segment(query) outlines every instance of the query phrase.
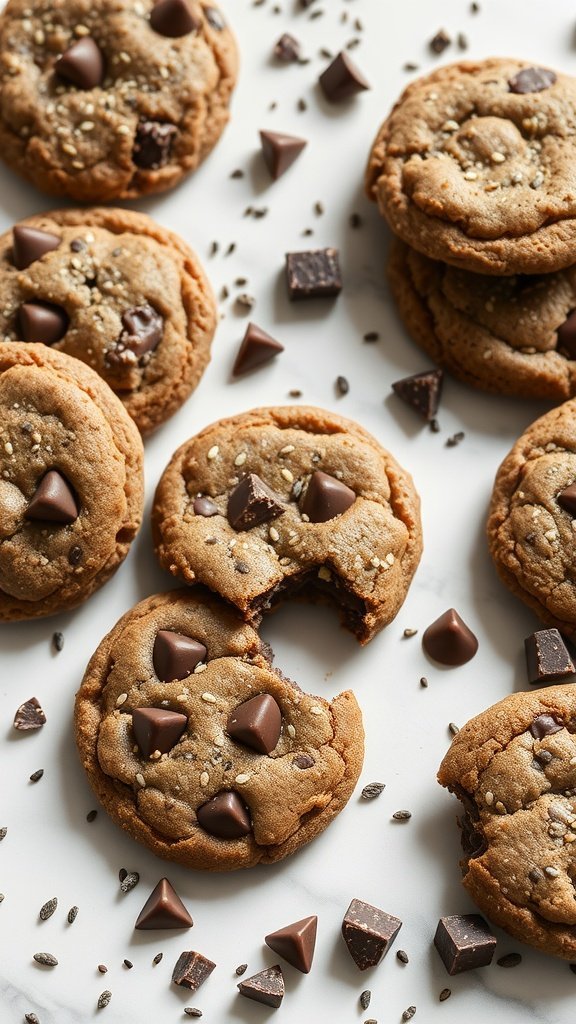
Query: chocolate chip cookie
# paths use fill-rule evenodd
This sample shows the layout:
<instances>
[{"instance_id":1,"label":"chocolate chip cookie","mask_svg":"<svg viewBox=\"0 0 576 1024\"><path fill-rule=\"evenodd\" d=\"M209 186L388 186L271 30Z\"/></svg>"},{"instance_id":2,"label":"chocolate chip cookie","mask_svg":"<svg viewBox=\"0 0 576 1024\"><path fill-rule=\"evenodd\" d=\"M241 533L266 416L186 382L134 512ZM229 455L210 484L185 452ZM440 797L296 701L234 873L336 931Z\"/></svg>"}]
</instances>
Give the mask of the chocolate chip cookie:
<instances>
[{"instance_id":1,"label":"chocolate chip cookie","mask_svg":"<svg viewBox=\"0 0 576 1024\"><path fill-rule=\"evenodd\" d=\"M419 500L411 478L368 432L352 421L315 407L284 407L257 409L213 424L186 443L174 454L157 487L153 510L153 528L156 550L162 566L187 583L201 582L236 606L248 622L257 623L270 607L293 593L338 605L344 624L365 644L400 610L420 558L422 547Z\"/></svg>"},{"instance_id":2,"label":"chocolate chip cookie","mask_svg":"<svg viewBox=\"0 0 576 1024\"><path fill-rule=\"evenodd\" d=\"M136 427L115 395L90 368L70 357L41 345L0 342L0 620L30 619L78 606L109 578L125 558L141 523L143 499L143 446Z\"/></svg>"},{"instance_id":3,"label":"chocolate chip cookie","mask_svg":"<svg viewBox=\"0 0 576 1024\"><path fill-rule=\"evenodd\" d=\"M576 902L573 895L576 868L576 686L560 685L533 693L515 693L468 722L456 736L439 769L438 780L462 800L465 814L461 823L464 857L461 863L464 885L474 901L489 918L516 938L543 951L573 961L576 957Z\"/></svg>"},{"instance_id":4,"label":"chocolate chip cookie","mask_svg":"<svg viewBox=\"0 0 576 1024\"><path fill-rule=\"evenodd\" d=\"M397 239L391 250L388 268L390 285L402 318L414 340L438 363L467 384L488 392L561 401L576 395L576 266L544 275L498 277L474 274L428 258Z\"/></svg>"},{"instance_id":5,"label":"chocolate chip cookie","mask_svg":"<svg viewBox=\"0 0 576 1024\"><path fill-rule=\"evenodd\" d=\"M237 56L234 38L216 4L187 0L38 0L10 0L0 18L0 152L5 162L45 192L87 202L129 198L170 189L199 164L217 142L229 117L228 107L237 72Z\"/></svg>"},{"instance_id":6,"label":"chocolate chip cookie","mask_svg":"<svg viewBox=\"0 0 576 1024\"><path fill-rule=\"evenodd\" d=\"M195 255L178 236L162 228L144 214L111 208L92 208L84 210L63 210L31 217L0 237L0 336L6 341L42 342L81 360L97 371L117 394L143 434L157 427L179 408L197 384L207 364L216 322L216 308L212 290Z\"/></svg>"},{"instance_id":7,"label":"chocolate chip cookie","mask_svg":"<svg viewBox=\"0 0 576 1024\"><path fill-rule=\"evenodd\" d=\"M376 136L366 172L366 188L395 233L425 255L477 273L502 275L547 273L573 264L576 241L576 191L573 186L573 171L576 149L572 112L576 104L576 79L517 60L492 58L484 61L456 63L439 69L409 85Z\"/></svg>"},{"instance_id":8,"label":"chocolate chip cookie","mask_svg":"<svg viewBox=\"0 0 576 1024\"><path fill-rule=\"evenodd\" d=\"M576 634L576 585L574 577L574 565L576 557L576 400L570 400L534 422L519 439L498 470L492 495L487 529L490 550L500 577L509 589L535 611L540 620L569 635Z\"/></svg>"},{"instance_id":9,"label":"chocolate chip cookie","mask_svg":"<svg viewBox=\"0 0 576 1024\"><path fill-rule=\"evenodd\" d=\"M358 778L363 760L363 732L360 708L349 690L330 701L308 695L272 667L270 651L232 609L199 587L147 598L126 614L102 642L90 662L76 699L75 720L79 754L94 790L112 818L132 836L160 856L200 870L228 870L281 860L318 835L346 804Z\"/></svg>"}]
</instances>

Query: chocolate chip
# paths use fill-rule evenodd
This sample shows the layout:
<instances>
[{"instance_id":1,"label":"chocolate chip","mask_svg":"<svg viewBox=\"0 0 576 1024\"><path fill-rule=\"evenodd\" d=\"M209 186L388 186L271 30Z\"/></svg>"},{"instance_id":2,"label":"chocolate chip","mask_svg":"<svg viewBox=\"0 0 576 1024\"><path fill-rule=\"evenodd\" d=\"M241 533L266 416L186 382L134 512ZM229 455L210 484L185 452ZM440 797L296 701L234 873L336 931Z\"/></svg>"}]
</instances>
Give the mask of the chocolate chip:
<instances>
[{"instance_id":1,"label":"chocolate chip","mask_svg":"<svg viewBox=\"0 0 576 1024\"><path fill-rule=\"evenodd\" d=\"M478 640L457 612L453 609L449 609L429 626L423 634L422 645L428 656L441 664L451 666L462 666L474 657L478 648Z\"/></svg>"},{"instance_id":2,"label":"chocolate chip","mask_svg":"<svg viewBox=\"0 0 576 1024\"><path fill-rule=\"evenodd\" d=\"M282 718L281 710L275 699L270 694L262 693L238 705L228 718L226 726L226 730L231 738L262 754L270 754L276 746L280 737Z\"/></svg>"},{"instance_id":3,"label":"chocolate chip","mask_svg":"<svg viewBox=\"0 0 576 1024\"><path fill-rule=\"evenodd\" d=\"M199 953L194 951L184 951L179 957L174 968L172 975L172 982L176 985L195 991L205 982L215 968L216 964Z\"/></svg>"},{"instance_id":4,"label":"chocolate chip","mask_svg":"<svg viewBox=\"0 0 576 1024\"><path fill-rule=\"evenodd\" d=\"M77 566L82 559L83 555L82 549L78 545L74 545L70 550L68 555L68 559L69 563L73 566Z\"/></svg>"},{"instance_id":5,"label":"chocolate chip","mask_svg":"<svg viewBox=\"0 0 576 1024\"><path fill-rule=\"evenodd\" d=\"M319 77L319 84L326 99L332 103L339 103L363 91L371 89L369 84L362 73L345 51L341 51Z\"/></svg>"},{"instance_id":6,"label":"chocolate chip","mask_svg":"<svg viewBox=\"0 0 576 1024\"><path fill-rule=\"evenodd\" d=\"M57 60L55 66L56 75L64 81L84 90L92 89L100 85L104 78L104 60L102 52L94 40L90 36L85 36L66 50Z\"/></svg>"},{"instance_id":7,"label":"chocolate chip","mask_svg":"<svg viewBox=\"0 0 576 1024\"><path fill-rule=\"evenodd\" d=\"M310 755L304 754L297 754L294 758L292 763L301 770L305 770L315 765L315 761Z\"/></svg>"},{"instance_id":8,"label":"chocolate chip","mask_svg":"<svg viewBox=\"0 0 576 1024\"><path fill-rule=\"evenodd\" d=\"M573 517L576 517L576 483L569 486L559 493L556 499L559 505Z\"/></svg>"},{"instance_id":9,"label":"chocolate chip","mask_svg":"<svg viewBox=\"0 0 576 1024\"><path fill-rule=\"evenodd\" d=\"M301 46L298 40L293 36L288 33L284 33L278 40L275 45L273 53L276 59L284 63L292 63L298 61L301 55Z\"/></svg>"},{"instance_id":10,"label":"chocolate chip","mask_svg":"<svg viewBox=\"0 0 576 1024\"><path fill-rule=\"evenodd\" d=\"M247 327L232 369L233 376L238 376L266 364L284 350L285 347L251 321Z\"/></svg>"},{"instance_id":11,"label":"chocolate chip","mask_svg":"<svg viewBox=\"0 0 576 1024\"><path fill-rule=\"evenodd\" d=\"M70 524L78 518L79 513L77 505L72 489L64 476L56 470L49 470L40 481L23 517L30 521L39 521L63 524Z\"/></svg>"},{"instance_id":12,"label":"chocolate chip","mask_svg":"<svg viewBox=\"0 0 576 1024\"><path fill-rule=\"evenodd\" d=\"M154 31L163 36L170 38L178 38L200 30L201 24L194 16L186 0L157 0L150 14L150 25Z\"/></svg>"},{"instance_id":13,"label":"chocolate chip","mask_svg":"<svg viewBox=\"0 0 576 1024\"><path fill-rule=\"evenodd\" d=\"M351 956L359 969L364 970L377 965L389 951L403 923L399 919L371 905L353 898L342 922L342 934Z\"/></svg>"},{"instance_id":14,"label":"chocolate chip","mask_svg":"<svg viewBox=\"0 0 576 1024\"><path fill-rule=\"evenodd\" d=\"M317 297L331 297L336 296L342 291L342 280L339 263L339 251L331 247L325 249L286 253L286 272L289 298L293 301L297 301Z\"/></svg>"},{"instance_id":15,"label":"chocolate chip","mask_svg":"<svg viewBox=\"0 0 576 1024\"><path fill-rule=\"evenodd\" d=\"M520 71L512 78L508 81L509 89L512 93L525 94L543 91L547 89L555 83L557 76L553 71L539 67L530 67Z\"/></svg>"},{"instance_id":16,"label":"chocolate chip","mask_svg":"<svg viewBox=\"0 0 576 1024\"><path fill-rule=\"evenodd\" d=\"M566 320L557 328L557 348L565 354L571 359L576 359L576 309L572 309L568 314Z\"/></svg>"},{"instance_id":17,"label":"chocolate chip","mask_svg":"<svg viewBox=\"0 0 576 1024\"><path fill-rule=\"evenodd\" d=\"M205 17L211 27L216 31L222 31L225 27L225 22L221 13L218 9L208 6L204 6L203 9Z\"/></svg>"},{"instance_id":18,"label":"chocolate chip","mask_svg":"<svg viewBox=\"0 0 576 1024\"><path fill-rule=\"evenodd\" d=\"M209 834L224 839L236 839L248 835L251 831L250 815L247 807L236 793L232 791L223 790L199 807L197 811L198 824Z\"/></svg>"},{"instance_id":19,"label":"chocolate chip","mask_svg":"<svg viewBox=\"0 0 576 1024\"><path fill-rule=\"evenodd\" d=\"M275 965L254 975L237 985L238 989L243 996L263 1004L276 1008L281 1005L285 990L283 975L279 965Z\"/></svg>"},{"instance_id":20,"label":"chocolate chip","mask_svg":"<svg viewBox=\"0 0 576 1024\"><path fill-rule=\"evenodd\" d=\"M529 728L532 735L535 739L540 740L561 730L564 726L555 716L547 714L541 714L534 719Z\"/></svg>"},{"instance_id":21,"label":"chocolate chip","mask_svg":"<svg viewBox=\"0 0 576 1024\"><path fill-rule=\"evenodd\" d=\"M38 301L29 301L21 305L17 314L17 328L22 340L28 343L43 343L50 346L62 339L68 329L69 321L65 309L50 303Z\"/></svg>"},{"instance_id":22,"label":"chocolate chip","mask_svg":"<svg viewBox=\"0 0 576 1024\"><path fill-rule=\"evenodd\" d=\"M123 329L114 352L117 360L122 361L122 351L127 350L139 359L144 355L156 349L163 337L164 325L163 317L149 304L144 304L130 309L123 313L121 320Z\"/></svg>"},{"instance_id":23,"label":"chocolate chip","mask_svg":"<svg viewBox=\"0 0 576 1024\"><path fill-rule=\"evenodd\" d=\"M307 144L306 140L287 134L261 130L260 137L263 157L272 179L276 180L285 173L298 157Z\"/></svg>"},{"instance_id":24,"label":"chocolate chip","mask_svg":"<svg viewBox=\"0 0 576 1024\"><path fill-rule=\"evenodd\" d=\"M34 696L21 705L17 710L14 717L13 724L14 728L20 731L25 731L36 730L42 727L46 722L46 716L38 700Z\"/></svg>"},{"instance_id":25,"label":"chocolate chip","mask_svg":"<svg viewBox=\"0 0 576 1024\"><path fill-rule=\"evenodd\" d=\"M408 405L414 409L427 423L433 420L437 413L441 396L444 375L442 370L434 370L415 374L393 383L392 388L397 395Z\"/></svg>"},{"instance_id":26,"label":"chocolate chip","mask_svg":"<svg viewBox=\"0 0 576 1024\"><path fill-rule=\"evenodd\" d=\"M194 500L193 507L195 515L206 517L212 517L218 513L218 509L214 502L210 498L203 496L199 496Z\"/></svg>"},{"instance_id":27,"label":"chocolate chip","mask_svg":"<svg viewBox=\"0 0 576 1024\"><path fill-rule=\"evenodd\" d=\"M140 912L134 927L139 930L167 929L186 928L192 927L193 921L190 915L168 879L163 878L157 884Z\"/></svg>"},{"instance_id":28,"label":"chocolate chip","mask_svg":"<svg viewBox=\"0 0 576 1024\"><path fill-rule=\"evenodd\" d=\"M301 506L301 513L307 516L309 521L313 523L320 523L328 521L347 511L356 500L356 495L353 490L336 478L326 473L317 470L311 476Z\"/></svg>"},{"instance_id":29,"label":"chocolate chip","mask_svg":"<svg viewBox=\"0 0 576 1024\"><path fill-rule=\"evenodd\" d=\"M13 229L13 240L12 255L15 266L20 270L25 269L48 252L56 250L61 245L61 238L52 233L22 225L16 225Z\"/></svg>"},{"instance_id":30,"label":"chocolate chip","mask_svg":"<svg viewBox=\"0 0 576 1024\"><path fill-rule=\"evenodd\" d=\"M486 922L480 915L469 914L467 915L454 915L442 918L439 921L434 939L434 943L449 974L454 975L461 972L490 964L496 947L496 939L490 930Z\"/></svg>"},{"instance_id":31,"label":"chocolate chip","mask_svg":"<svg viewBox=\"0 0 576 1024\"><path fill-rule=\"evenodd\" d=\"M558 630L553 628L537 631L525 639L525 648L528 679L531 684L539 684L563 679L574 673L576 669L569 653Z\"/></svg>"},{"instance_id":32,"label":"chocolate chip","mask_svg":"<svg viewBox=\"0 0 576 1024\"><path fill-rule=\"evenodd\" d=\"M176 128L173 124L145 119L143 119L138 123L132 157L135 164L140 168L146 170L156 170L166 165L170 160L173 144L178 133Z\"/></svg>"},{"instance_id":33,"label":"chocolate chip","mask_svg":"<svg viewBox=\"0 0 576 1024\"><path fill-rule=\"evenodd\" d=\"M158 678L162 682L170 682L183 679L193 673L195 667L204 660L207 654L207 649L203 644L192 638L170 630L159 630L154 643L153 654L154 669Z\"/></svg>"},{"instance_id":34,"label":"chocolate chip","mask_svg":"<svg viewBox=\"0 0 576 1024\"><path fill-rule=\"evenodd\" d=\"M444 29L440 29L430 41L429 46L433 53L438 54L443 53L446 48L450 46L452 41L451 38Z\"/></svg>"},{"instance_id":35,"label":"chocolate chip","mask_svg":"<svg viewBox=\"0 0 576 1024\"><path fill-rule=\"evenodd\" d=\"M272 950L301 972L309 973L312 965L316 939L317 927L317 916L310 916L289 925L265 936L265 942Z\"/></svg>"},{"instance_id":36,"label":"chocolate chip","mask_svg":"<svg viewBox=\"0 0 576 1024\"><path fill-rule=\"evenodd\" d=\"M185 715L164 709L149 707L137 708L132 711L132 728L135 740L144 757L150 757L154 752L166 753L174 747L184 733L188 721Z\"/></svg>"},{"instance_id":37,"label":"chocolate chip","mask_svg":"<svg viewBox=\"0 0 576 1024\"><path fill-rule=\"evenodd\" d=\"M271 489L255 474L251 473L242 479L230 494L228 501L227 512L228 521L235 531L244 531L266 522L273 520L284 514L285 509Z\"/></svg>"}]
</instances>

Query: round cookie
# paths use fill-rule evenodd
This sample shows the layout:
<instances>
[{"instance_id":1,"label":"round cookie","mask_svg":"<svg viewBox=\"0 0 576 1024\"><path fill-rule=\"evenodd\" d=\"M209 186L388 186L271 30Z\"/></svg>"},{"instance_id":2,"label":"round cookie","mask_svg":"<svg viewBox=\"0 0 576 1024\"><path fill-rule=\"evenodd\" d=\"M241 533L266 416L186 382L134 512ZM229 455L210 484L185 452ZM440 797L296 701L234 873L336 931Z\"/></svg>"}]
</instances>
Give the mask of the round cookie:
<instances>
[{"instance_id":1,"label":"round cookie","mask_svg":"<svg viewBox=\"0 0 576 1024\"><path fill-rule=\"evenodd\" d=\"M151 431L175 412L196 386L208 362L216 321L216 307L212 291L197 258L181 238L161 227L143 213L111 208L91 208L83 210L62 210L30 217L0 237L0 336L6 341L41 341L90 365L115 391L143 434Z\"/></svg>"},{"instance_id":2,"label":"round cookie","mask_svg":"<svg viewBox=\"0 0 576 1024\"><path fill-rule=\"evenodd\" d=\"M573 110L576 103L576 79L517 60L492 58L476 62L462 62L443 67L409 85L378 132L366 170L366 188L397 235L425 255L479 273L500 275L551 272L573 264L576 241L576 190L574 186L575 138L573 130Z\"/></svg>"},{"instance_id":3,"label":"round cookie","mask_svg":"<svg viewBox=\"0 0 576 1024\"><path fill-rule=\"evenodd\" d=\"M203 3L194 0L68 0L10 0L0 17L0 152L7 164L47 193L92 202L132 198L169 189L197 167L219 139L229 117L228 105L237 74L237 56L235 40L215 2Z\"/></svg>"},{"instance_id":4,"label":"round cookie","mask_svg":"<svg viewBox=\"0 0 576 1024\"><path fill-rule=\"evenodd\" d=\"M519 597L546 623L569 635L576 633L576 585L573 569L576 557L576 400L570 400L535 421L518 440L498 470L491 499L487 528L490 551L501 579L514 594Z\"/></svg>"},{"instance_id":5,"label":"round cookie","mask_svg":"<svg viewBox=\"0 0 576 1024\"><path fill-rule=\"evenodd\" d=\"M338 605L344 625L366 644L400 609L421 556L422 540L419 499L411 478L375 438L356 423L319 408L288 406L258 409L212 424L175 452L157 487L152 514L155 549L162 565L187 583L201 582L236 606L248 622L258 623L266 610L292 593Z\"/></svg>"},{"instance_id":6,"label":"round cookie","mask_svg":"<svg viewBox=\"0 0 576 1024\"><path fill-rule=\"evenodd\" d=\"M439 768L438 781L461 798L465 813L461 823L464 857L461 863L464 885L477 906L494 922L516 938L547 953L570 960L576 959L576 905L573 882L576 866L576 686L564 685L511 695L468 722L455 737Z\"/></svg>"},{"instance_id":7,"label":"round cookie","mask_svg":"<svg viewBox=\"0 0 576 1024\"><path fill-rule=\"evenodd\" d=\"M392 247L388 267L390 286L402 318L413 339L439 364L465 383L486 392L561 401L576 395L576 280L576 266L547 275L499 277L475 274L429 258L396 239Z\"/></svg>"},{"instance_id":8,"label":"round cookie","mask_svg":"<svg viewBox=\"0 0 576 1024\"><path fill-rule=\"evenodd\" d=\"M0 343L0 621L36 618L77 606L108 580L126 556L141 523L143 502L143 450L140 435L120 402L95 372L76 360L41 345Z\"/></svg>"},{"instance_id":9,"label":"round cookie","mask_svg":"<svg viewBox=\"0 0 576 1024\"><path fill-rule=\"evenodd\" d=\"M361 710L350 690L329 701L309 695L272 667L270 652L250 625L244 624L230 608L199 588L150 597L128 612L105 638L90 661L75 702L76 745L94 791L112 818L133 837L158 855L191 868L222 871L275 862L291 854L324 830L350 799L364 760Z\"/></svg>"}]
</instances>

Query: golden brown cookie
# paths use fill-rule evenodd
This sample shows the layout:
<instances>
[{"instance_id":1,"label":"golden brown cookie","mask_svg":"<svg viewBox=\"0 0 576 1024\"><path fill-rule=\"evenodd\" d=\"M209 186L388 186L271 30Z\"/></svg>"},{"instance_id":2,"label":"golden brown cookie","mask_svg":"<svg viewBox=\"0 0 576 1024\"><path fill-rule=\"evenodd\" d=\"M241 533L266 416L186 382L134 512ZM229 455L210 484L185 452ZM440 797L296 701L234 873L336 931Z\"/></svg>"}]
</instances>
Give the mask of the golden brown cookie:
<instances>
[{"instance_id":1,"label":"golden brown cookie","mask_svg":"<svg viewBox=\"0 0 576 1024\"><path fill-rule=\"evenodd\" d=\"M442 67L409 85L378 132L369 160L365 187L396 234L425 255L477 273L502 275L547 273L573 264L576 241L576 192L573 187L573 169L576 151L572 112L576 103L576 79L519 60L491 58L483 61L463 62Z\"/></svg>"},{"instance_id":2,"label":"golden brown cookie","mask_svg":"<svg viewBox=\"0 0 576 1024\"><path fill-rule=\"evenodd\" d=\"M0 237L0 335L6 341L43 342L90 365L118 395L141 431L145 434L162 423L180 407L198 383L207 364L216 323L216 309L213 293L196 256L179 236L161 227L143 213L111 208L90 208L83 210L62 210L30 217Z\"/></svg>"},{"instance_id":3,"label":"golden brown cookie","mask_svg":"<svg viewBox=\"0 0 576 1024\"><path fill-rule=\"evenodd\" d=\"M212 424L185 444L174 454L157 487L153 510L154 543L162 566L188 583L201 582L236 606L248 622L257 623L270 607L293 593L337 604L344 624L365 644L399 612L420 558L422 546L419 499L411 478L375 438L356 423L319 408L288 406L258 409Z\"/></svg>"},{"instance_id":4,"label":"golden brown cookie","mask_svg":"<svg viewBox=\"0 0 576 1024\"><path fill-rule=\"evenodd\" d=\"M79 605L115 572L125 557L141 523L143 500L143 447L138 431L116 396L94 372L79 361L41 345L0 343L0 620L27 619L47 615Z\"/></svg>"},{"instance_id":5,"label":"golden brown cookie","mask_svg":"<svg viewBox=\"0 0 576 1024\"><path fill-rule=\"evenodd\" d=\"M184 0L10 0L0 17L0 152L5 162L45 192L86 202L131 198L171 188L199 164L219 139L229 117L228 107L237 72L237 45L216 4Z\"/></svg>"},{"instance_id":6,"label":"golden brown cookie","mask_svg":"<svg viewBox=\"0 0 576 1024\"><path fill-rule=\"evenodd\" d=\"M76 698L75 720L78 749L93 788L110 816L133 837L158 855L192 868L219 871L275 862L291 854L322 831L347 803L360 773L363 757L363 730L360 710L350 690L329 701L308 695L272 667L270 653L251 626L243 623L235 612L200 587L147 598L121 618L93 655Z\"/></svg>"}]
</instances>

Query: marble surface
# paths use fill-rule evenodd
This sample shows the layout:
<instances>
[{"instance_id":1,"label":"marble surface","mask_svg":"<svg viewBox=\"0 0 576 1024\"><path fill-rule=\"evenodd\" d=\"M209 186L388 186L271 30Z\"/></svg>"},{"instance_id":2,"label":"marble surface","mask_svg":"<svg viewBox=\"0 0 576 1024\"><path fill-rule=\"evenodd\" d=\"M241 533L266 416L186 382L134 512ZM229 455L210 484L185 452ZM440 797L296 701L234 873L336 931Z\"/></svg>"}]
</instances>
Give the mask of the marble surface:
<instances>
[{"instance_id":1,"label":"marble surface","mask_svg":"<svg viewBox=\"0 0 576 1024\"><path fill-rule=\"evenodd\" d=\"M315 843L281 865L214 877L166 865L124 836L102 811L91 825L85 816L96 804L78 763L72 732L72 700L87 660L105 632L135 601L172 585L155 564L147 523L117 577L75 613L32 624L3 625L0 631L0 825L9 829L0 851L0 1021L15 1024L33 1010L43 1024L70 1024L95 1018L98 993L109 988L114 998L103 1014L107 1024L182 1021L184 1005L200 1006L207 1022L261 1022L274 1012L236 996L235 966L246 961L251 974L278 960L262 943L264 934L312 912L320 917L313 973L306 977L285 966L287 994L279 1014L284 1023L376 1021L391 1024L413 1003L420 1021L569 1024L574 1018L576 979L565 963L532 952L498 931L498 955L521 950L524 961L512 971L494 966L449 979L431 943L439 916L473 909L459 882L457 804L435 781L435 772L449 741L448 722L460 723L512 691L526 687L522 642L536 622L498 583L486 550L483 525L494 471L516 437L545 406L488 397L447 380L440 416L441 434L432 434L390 394L390 383L429 364L405 337L382 280L387 231L362 192L363 167L373 135L408 76L401 66L411 59L426 69L461 55L454 44L440 59L429 54L426 43L440 27L468 36L470 56L515 55L570 71L576 67L573 3L568 0L484 0L475 16L466 0L315 0L324 16L313 19L292 0L279 0L285 12L274 14L272 1L227 0L224 7L237 32L242 52L242 71L230 125L221 144L200 171L176 192L139 204L162 223L181 232L204 258L215 289L246 290L257 298L252 318L285 344L285 354L263 371L231 384L229 371L247 319L227 300L210 366L195 396L146 446L147 510L160 473L175 447L209 421L259 404L288 402L288 389L301 388L304 399L360 420L411 470L422 498L426 552L398 619L366 649L359 649L328 610L286 606L263 626L280 668L309 690L328 697L351 685L366 715L366 758L359 788L345 811ZM406 949L411 962L403 967L392 953L377 969L360 974L339 937L340 921L352 896L371 902L404 920L395 948ZM335 244L341 251L346 288L338 301L289 305L282 273L285 250ZM425 625L453 604L481 639L477 658L459 670L443 670L427 661L419 641ZM325 63L320 47L335 51L356 35L363 40L353 54L374 88L348 107L328 107L314 84ZM132 924L153 886L166 872L196 921L188 933L134 933ZM258 128L300 133L310 143L293 170L272 186L258 156ZM0 227L51 205L49 201L0 169ZM218 969L195 997L169 984L172 967L183 949L197 949L217 962ZM48 724L36 735L18 735L11 726L15 708L33 694L42 702ZM274 67L269 52L284 29L302 39L310 64ZM140 887L124 897L117 886L121 866L140 872ZM359 800L360 786L375 779L387 783L383 795L371 804ZM31 961L36 951L52 951L60 961L52 972ZM49 922L38 922L38 908L55 895L60 906ZM333 384L338 373L350 380L350 394L337 399ZM413 811L409 823L393 823L390 815L401 807ZM50 646L53 631L62 630L66 644L59 655ZM446 437L462 429L466 439L454 449L445 448ZM261 220L242 216L247 206L268 208ZM74 903L80 908L76 923L67 926L65 913ZM370 1010L361 1011L358 995L372 989ZM349 228L350 213L361 213L362 229ZM375 345L361 341L366 331L380 332ZM39 767L45 774L35 786L27 778ZM419 628L419 636L403 640L404 627ZM212 240L220 242L220 254L208 259ZM439 992L448 985L452 997L440 1004ZM246 288L233 288L237 277L249 278ZM246 173L240 181L229 176L237 166Z\"/></svg>"}]
</instances>

